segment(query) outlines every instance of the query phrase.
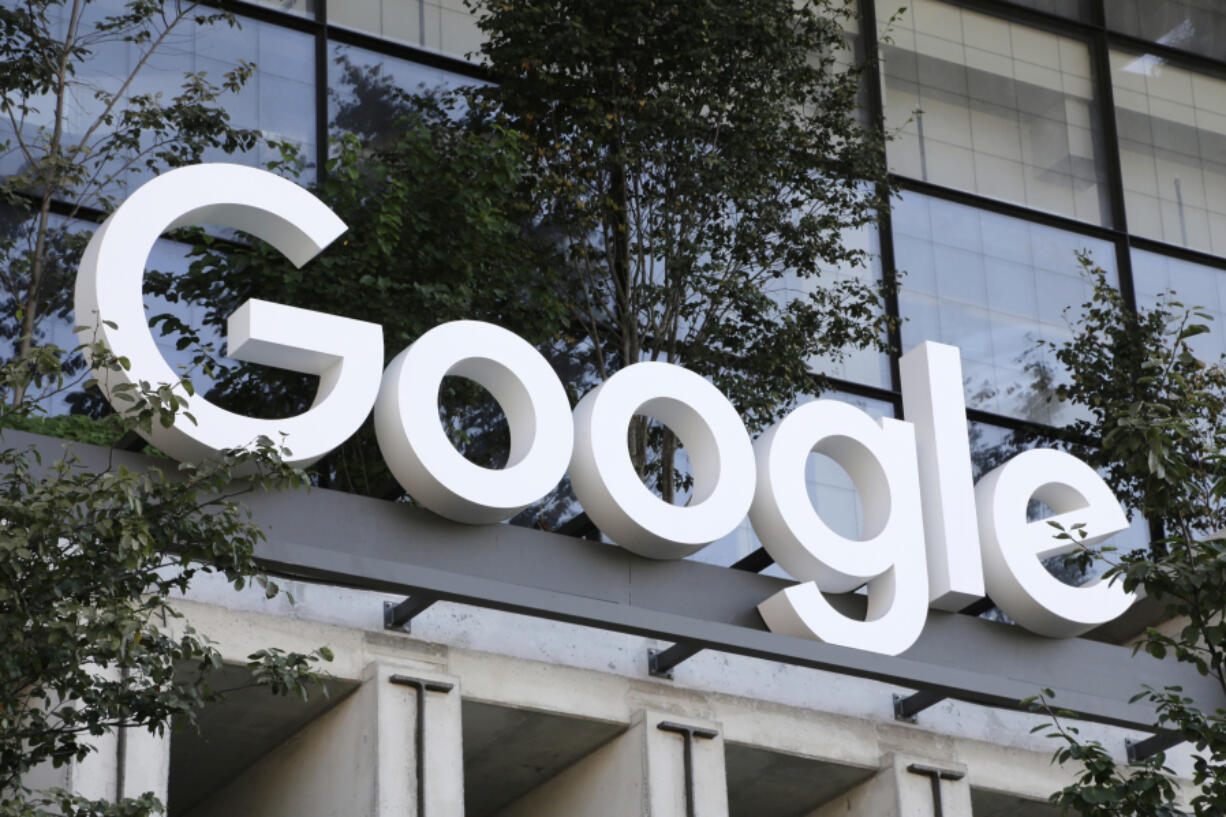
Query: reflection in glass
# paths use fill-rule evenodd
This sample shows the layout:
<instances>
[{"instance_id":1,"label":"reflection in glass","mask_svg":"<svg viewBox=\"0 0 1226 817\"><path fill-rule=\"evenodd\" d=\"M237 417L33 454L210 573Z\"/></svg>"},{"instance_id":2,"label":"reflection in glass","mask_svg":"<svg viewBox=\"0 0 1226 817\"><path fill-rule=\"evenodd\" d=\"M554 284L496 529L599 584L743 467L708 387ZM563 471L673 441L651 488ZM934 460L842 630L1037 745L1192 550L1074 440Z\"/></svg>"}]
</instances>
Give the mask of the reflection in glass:
<instances>
[{"instance_id":1,"label":"reflection in glass","mask_svg":"<svg viewBox=\"0 0 1226 817\"><path fill-rule=\"evenodd\" d=\"M786 273L779 279L766 285L767 290L781 301L797 299L815 287L828 286L833 282L854 281L864 285L879 286L882 276L877 232L874 225L866 225L847 234L844 238L845 245L852 249L865 251L871 260L869 264L856 267L831 268L824 265L820 277L803 279L791 273ZM809 361L811 370L829 377L889 389L891 385L889 356L875 349L854 349L839 361L830 356L816 356ZM884 302L882 302L878 314L884 312Z\"/></svg>"},{"instance_id":2,"label":"reflection in glass","mask_svg":"<svg viewBox=\"0 0 1226 817\"><path fill-rule=\"evenodd\" d=\"M246 62L255 66L253 75L238 94L223 92L215 104L225 110L233 127L258 129L265 140L285 141L293 145L309 163L315 160L314 40L310 35L242 17L237 25L199 25L190 17L178 22L142 67L148 44L101 40L91 47L92 55L78 66L64 115L65 145L78 144L104 110L104 103L95 96L95 89L118 92L134 71L135 75L126 92L129 98L148 94L164 107L182 92L186 72L201 74L208 83L221 86L227 74ZM154 174L146 168L144 155L131 162L133 152L126 151L105 166L102 175L119 174L117 181L102 192L120 198ZM202 161L227 161L261 165L279 156L278 152L262 144L249 153L227 153L219 147L205 150ZM38 142L40 128L51 128L54 107L49 100L34 101L38 111L18 122L25 140ZM118 0L106 0L88 6L84 32L124 7ZM0 173L9 174L22 170L23 158L15 145L9 145L9 151L0 156ZM0 142L10 141L11 126L7 117L0 121ZM146 132L141 150L153 152L158 149ZM90 136L90 144L96 144L106 132L106 124Z\"/></svg>"},{"instance_id":3,"label":"reflection in glass","mask_svg":"<svg viewBox=\"0 0 1226 817\"><path fill-rule=\"evenodd\" d=\"M1226 256L1226 81L1172 66L1155 57L1113 51L1110 56L1129 232L1190 248Z\"/></svg>"},{"instance_id":4,"label":"reflection in glass","mask_svg":"<svg viewBox=\"0 0 1226 817\"><path fill-rule=\"evenodd\" d=\"M1219 0L1110 0L1104 3L1107 26L1116 31L1178 49L1218 59L1226 59L1226 6Z\"/></svg>"},{"instance_id":5,"label":"reflection in glass","mask_svg":"<svg viewBox=\"0 0 1226 817\"><path fill-rule=\"evenodd\" d=\"M1094 0L1007 0L1012 4L1066 17L1082 20L1091 20L1091 5Z\"/></svg>"},{"instance_id":6,"label":"reflection in glass","mask_svg":"<svg viewBox=\"0 0 1226 817\"><path fill-rule=\"evenodd\" d=\"M893 41L882 43L883 95L888 126L899 133L888 146L890 170L904 175L1100 224L1109 219L1101 134L1096 117L1089 49L1085 43L933 0L917 0L891 25L881 19L882 34ZM879 3L879 14L887 14L894 7Z\"/></svg>"},{"instance_id":7,"label":"reflection in glass","mask_svg":"<svg viewBox=\"0 0 1226 817\"><path fill-rule=\"evenodd\" d=\"M448 90L467 85L478 84L476 80L459 74L388 56L349 45L332 42L329 46L328 78L329 128L356 134L366 139L373 139L392 130L397 120L410 111L400 98L403 94Z\"/></svg>"},{"instance_id":8,"label":"reflection in glass","mask_svg":"<svg viewBox=\"0 0 1226 817\"><path fill-rule=\"evenodd\" d=\"M985 474L1021 452L1042 445L1029 431L1014 431L984 423L970 422L968 432L971 448L972 472L976 482ZM1117 549L1111 558L1148 547L1151 538L1148 524L1143 517L1133 514L1130 519L1130 527L1101 544L1102 547L1113 547ZM1062 555L1047 559L1044 563L1050 573L1066 584L1080 585L1099 577L1110 566L1105 562L1095 562L1085 574L1073 566L1064 564ZM1035 521L1051 515L1051 508L1032 499L1027 512L1027 521Z\"/></svg>"},{"instance_id":9,"label":"reflection in glass","mask_svg":"<svg viewBox=\"0 0 1226 817\"><path fill-rule=\"evenodd\" d=\"M316 0L248 0L259 4L275 8L279 10L299 15L313 18L316 14L317 6Z\"/></svg>"},{"instance_id":10,"label":"reflection in glass","mask_svg":"<svg viewBox=\"0 0 1226 817\"><path fill-rule=\"evenodd\" d=\"M830 458L820 454L811 454L806 465L805 481L810 497L822 518L836 533L851 538L859 537L862 525L862 511L859 497L848 474ZM690 557L694 560L721 565L730 565L759 548L761 544L747 518L736 530ZM893 416L893 407L890 403L833 392L823 395L823 399L835 399L855 405L876 419ZM777 565L772 565L762 573L784 577L788 575Z\"/></svg>"},{"instance_id":11,"label":"reflection in glass","mask_svg":"<svg viewBox=\"0 0 1226 817\"><path fill-rule=\"evenodd\" d=\"M1075 253L1087 249L1114 281L1114 250L1109 242L909 192L896 205L892 214L897 265L903 272L899 296L904 351L928 339L960 347L967 406L1049 425L1061 425L1075 418L1067 406L1054 401L1053 392L1063 375L1051 350L1040 345L1039 340L1058 343L1070 337L1064 310L1087 302L1093 287L1081 276Z\"/></svg>"},{"instance_id":12,"label":"reflection in glass","mask_svg":"<svg viewBox=\"0 0 1226 817\"><path fill-rule=\"evenodd\" d=\"M1208 333L1194 336L1188 339L1189 346L1202 361L1214 361L1226 352L1226 271L1133 248L1131 253L1136 300L1139 309L1151 309L1163 302L1174 300L1212 315ZM1167 306L1174 317L1180 315L1183 309Z\"/></svg>"},{"instance_id":13,"label":"reflection in glass","mask_svg":"<svg viewBox=\"0 0 1226 817\"><path fill-rule=\"evenodd\" d=\"M328 4L327 9L329 23L375 34L386 39L395 40L465 58L480 47L483 37L476 24L476 19L465 6L463 0L345 0Z\"/></svg>"},{"instance_id":14,"label":"reflection in glass","mask_svg":"<svg viewBox=\"0 0 1226 817\"><path fill-rule=\"evenodd\" d=\"M44 273L47 283L33 331L34 346L53 345L68 353L80 343L75 330L78 323L73 311L73 284L81 253L98 225L91 222L52 216L47 234L49 249ZM63 358L63 372L67 376L62 391L51 387L37 405L46 416L53 416L71 413L98 416L108 411L99 392L80 388L89 376L80 355L66 354ZM144 302L148 318L167 312L198 332L202 341L218 352L222 347L222 339L216 331L204 325L204 308L182 302L171 302L155 294L146 286ZM12 292L7 286L0 288L0 359L13 359L23 326L15 316L25 291ZM146 264L148 270L171 275L186 270L190 263L189 246L163 238L156 241ZM0 238L14 243L13 266L20 266L31 251L34 238L33 219L15 220L0 216ZM155 344L175 372L190 373L198 347L177 348L178 334L162 334L159 328L153 328ZM192 370L193 384L203 393L211 383ZM154 277L146 276L146 285Z\"/></svg>"}]
</instances>

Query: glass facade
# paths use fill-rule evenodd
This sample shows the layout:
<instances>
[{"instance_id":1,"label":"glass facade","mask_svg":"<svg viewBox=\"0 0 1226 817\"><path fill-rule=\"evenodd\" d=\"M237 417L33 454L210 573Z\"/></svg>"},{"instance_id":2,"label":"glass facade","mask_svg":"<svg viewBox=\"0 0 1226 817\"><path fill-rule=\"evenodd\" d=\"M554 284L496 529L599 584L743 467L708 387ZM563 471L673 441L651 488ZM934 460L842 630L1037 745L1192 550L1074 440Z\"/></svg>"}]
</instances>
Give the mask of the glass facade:
<instances>
[{"instance_id":1,"label":"glass facade","mask_svg":"<svg viewBox=\"0 0 1226 817\"><path fill-rule=\"evenodd\" d=\"M893 209L894 244L901 275L899 302L904 350L930 339L960 347L967 406L1019 419L1058 426L1070 419L1068 408L1055 401L1051 392L1063 377L1051 349L1039 342L1058 343L1068 337L1065 311L1088 301L1092 287L1080 276L1075 254L1085 251L1114 277L1114 257L1112 244L1068 231L916 193L905 193Z\"/></svg>"},{"instance_id":2,"label":"glass facade","mask_svg":"<svg viewBox=\"0 0 1226 817\"><path fill-rule=\"evenodd\" d=\"M1153 56L1111 51L1112 78L1128 223L1136 234L1175 245L1226 256L1226 81L1173 66Z\"/></svg>"},{"instance_id":3,"label":"glass facade","mask_svg":"<svg viewBox=\"0 0 1226 817\"><path fill-rule=\"evenodd\" d=\"M1226 60L1226 7L1218 0L1110 0L1104 3L1106 23L1112 30L1169 47L1220 60Z\"/></svg>"},{"instance_id":4,"label":"glass facade","mask_svg":"<svg viewBox=\"0 0 1226 817\"><path fill-rule=\"evenodd\" d=\"M463 58L480 48L481 36L474 19L461 0L346 0L327 5L328 21L339 26L370 33L389 40L398 41Z\"/></svg>"},{"instance_id":5,"label":"glass facade","mask_svg":"<svg viewBox=\"0 0 1226 817\"><path fill-rule=\"evenodd\" d=\"M861 0L859 10L877 27L851 26L845 59L879 57L878 80L864 87L866 115L879 110L892 137L886 155L901 195L894 200L888 224L846 237L849 243L872 252L873 262L860 270L828 270L830 276L899 281L898 295L882 304L900 323L895 339L903 352L925 338L956 344L962 349L967 402L975 436L997 441L973 453L981 461L1019 431L1066 423L1071 412L1047 398L1062 375L1043 341L1059 343L1068 333L1064 309L1081 305L1088 294L1074 255L1087 250L1141 308L1157 303L1165 291L1218 317L1226 312L1226 38L1222 36L1226 7L1210 0L917 0L901 3ZM130 92L175 94L185 71L201 71L213 82L245 60L256 67L244 91L225 103L234 123L297 146L310 166L327 158L321 136L337 128L376 134L391 123L355 91L359 79L410 91L481 81L475 51L481 36L462 0L356 0L324 4L315 0L261 0L235 4L242 25L204 30L185 23L164 43ZM902 415L894 359L875 352L859 352L842 361L814 360L811 366L878 414ZM857 531L855 494L836 467L814 461L811 479L816 503L840 530ZM99 50L82 81L109 85L135 66L135 46L120 44ZM756 544L747 528L702 553L712 561L734 560ZM1226 350L1226 330L1219 326L1194 342L1206 358ZM68 119L77 133L95 110L91 95L80 94ZM273 156L265 147L250 154L206 158L262 164ZM19 151L0 154L0 173L21 169ZM34 114L17 126L32 135L43 122Z\"/></svg>"},{"instance_id":6,"label":"glass facade","mask_svg":"<svg viewBox=\"0 0 1226 817\"><path fill-rule=\"evenodd\" d=\"M1210 332L1192 337L1189 342L1192 349L1203 361L1215 360L1226 353L1226 275L1220 270L1190 261L1134 248L1132 252L1132 265L1138 308L1151 308L1163 304L1175 316L1181 315L1183 310L1169 302L1175 301L1211 316ZM1193 318L1198 324L1204 320Z\"/></svg>"},{"instance_id":7,"label":"glass facade","mask_svg":"<svg viewBox=\"0 0 1226 817\"><path fill-rule=\"evenodd\" d=\"M1091 20L1093 16L1093 0L1007 0L1015 5L1079 20Z\"/></svg>"},{"instance_id":8,"label":"glass facade","mask_svg":"<svg viewBox=\"0 0 1226 817\"><path fill-rule=\"evenodd\" d=\"M260 20L241 18L239 26L201 26L189 16L177 23L145 64L139 63L147 47L124 41L102 41L91 47L92 56L71 80L64 144L95 143L107 133L108 125L99 121L107 105L92 92L98 88L120 88L132 76L125 95L130 99L148 95L163 105L181 93L185 74L192 73L219 87L227 75L245 63L253 66L252 76L238 94L223 93L222 100L233 127L258 129L263 139L289 143L311 165L316 160L316 125L313 36ZM97 192L118 197L150 177L142 159L128 167L111 162L100 171L99 178L115 177L115 181ZM25 162L9 117L0 118L0 174L20 172ZM15 122L23 140L32 144L46 139L51 107L45 104ZM254 152L226 154L219 149L205 153L203 160L239 162L261 166L279 154L263 143ZM97 20L115 13L124 5L116 0L105 0L88 9ZM157 147L153 138L146 136L143 149L152 153Z\"/></svg>"},{"instance_id":9,"label":"glass facade","mask_svg":"<svg viewBox=\"0 0 1226 817\"><path fill-rule=\"evenodd\" d=\"M857 539L862 535L863 513L858 493L848 473L832 459L822 454L811 453L807 460L805 478L807 491L823 521L835 532L850 539ZM703 562L728 565L762 547L747 518L732 533L690 557ZM830 393L822 397L847 402L858 407L875 419L895 416L895 409L890 402L841 393ZM762 573L783 577L789 577L778 565L773 564Z\"/></svg>"},{"instance_id":10,"label":"glass facade","mask_svg":"<svg viewBox=\"0 0 1226 817\"><path fill-rule=\"evenodd\" d=\"M882 92L887 128L897 134L888 149L890 170L905 176L1098 224L1109 221L1101 124L1097 118L1089 47L1085 42L933 0L917 0L896 20L881 19L883 74Z\"/></svg>"},{"instance_id":11,"label":"glass facade","mask_svg":"<svg viewBox=\"0 0 1226 817\"><path fill-rule=\"evenodd\" d=\"M432 67L408 60L389 57L370 50L347 44L333 42L329 44L328 81L328 126L330 132L341 130L371 138L392 128L400 111L388 92L404 91L408 93L444 90L476 82L470 78L442 68Z\"/></svg>"}]
</instances>

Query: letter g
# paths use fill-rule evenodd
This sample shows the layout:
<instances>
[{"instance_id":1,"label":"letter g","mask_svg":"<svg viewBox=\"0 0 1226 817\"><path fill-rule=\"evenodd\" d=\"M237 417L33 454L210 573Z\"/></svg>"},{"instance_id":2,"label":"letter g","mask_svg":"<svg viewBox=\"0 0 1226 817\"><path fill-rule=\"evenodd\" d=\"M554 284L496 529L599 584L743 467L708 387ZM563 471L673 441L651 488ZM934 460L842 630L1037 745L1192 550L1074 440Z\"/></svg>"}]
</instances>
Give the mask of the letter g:
<instances>
[{"instance_id":1,"label":"letter g","mask_svg":"<svg viewBox=\"0 0 1226 817\"><path fill-rule=\"evenodd\" d=\"M232 164L215 163L173 169L140 186L97 230L86 248L77 278L75 309L82 343L104 342L114 354L130 360L129 370L96 372L101 389L116 410L123 411L127 404L116 399L116 387L123 383L176 384L180 380L156 347L143 307L142 283L146 261L159 236L166 230L193 224L209 224L240 229L268 242L300 268L348 228L318 199L294 183L265 171ZM196 423L180 414L169 429L155 423L145 439L176 459L189 461L206 457L222 449L248 446L262 435L280 441L292 452L287 461L299 466L310 465L353 434L369 414L379 390L383 359L382 330L375 324L257 300L248 300L227 320L228 354L232 358L320 376L319 388L311 409L286 419L258 419L232 413L177 387Z\"/></svg>"}]
</instances>

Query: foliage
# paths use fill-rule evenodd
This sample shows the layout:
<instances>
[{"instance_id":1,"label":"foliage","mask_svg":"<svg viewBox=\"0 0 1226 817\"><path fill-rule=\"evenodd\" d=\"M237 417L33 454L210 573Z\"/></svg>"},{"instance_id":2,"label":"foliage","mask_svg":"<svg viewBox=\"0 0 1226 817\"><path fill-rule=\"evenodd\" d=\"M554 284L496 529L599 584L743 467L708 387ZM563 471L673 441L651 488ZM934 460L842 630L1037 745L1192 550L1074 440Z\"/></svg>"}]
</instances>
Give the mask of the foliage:
<instances>
[{"instance_id":1,"label":"foliage","mask_svg":"<svg viewBox=\"0 0 1226 817\"><path fill-rule=\"evenodd\" d=\"M39 764L62 765L88 756L92 738L121 725L164 733L173 719L191 726L200 707L223 694L210 686L211 673L222 666L221 655L207 638L182 621L170 600L201 573L221 573L237 589L256 582L272 598L281 591L257 568L253 550L264 534L235 498L252 491L295 487L304 475L282 462L283 449L264 438L245 449L225 451L217 459L168 471L159 466L130 468L112 454L104 464L83 462L70 448L51 461L32 446L8 446L0 452L0 618L0 815L146 815L163 810L153 794L94 803L66 791L31 792L22 788L22 777ZM14 428L38 417L35 399L7 400L14 391L43 393L68 387L61 368L62 350L33 346L25 361L0 365L0 425ZM252 678L275 693L305 695L316 680L315 662L332 657L325 647L310 655L270 648L250 656ZM126 388L131 408L108 419L98 433L110 435L170 423L182 409L182 399L167 386ZM108 376L127 364L96 343L90 350L99 377ZM78 427L92 421L76 417Z\"/></svg>"},{"instance_id":2,"label":"foliage","mask_svg":"<svg viewBox=\"0 0 1226 817\"><path fill-rule=\"evenodd\" d=\"M152 276L151 288L173 300L206 305L204 324L220 332L228 316L248 298L261 298L381 324L388 360L426 331L445 320L487 320L513 330L536 344L545 344L560 330L562 309L546 285L553 250L529 230L519 196L523 167L518 141L499 127L480 120L454 92L409 93L397 88L381 69L357 67L340 57L343 93L336 91L332 158L322 179L310 189L349 225L348 232L301 270L265 244L224 242L200 233L196 238L196 259L185 274ZM240 412L286 417L308 409L315 394L309 378L269 368L249 366L220 369L209 398ZM370 423L313 469L319 484L377 496L396 496L402 492L382 463ZM457 442L472 458L490 464L506 446L506 428L491 401L466 413L448 413L465 419L451 429ZM474 402L477 389L458 378L450 378L442 402L451 409ZM190 336L190 329L172 315L155 317L165 331Z\"/></svg>"},{"instance_id":3,"label":"foliage","mask_svg":"<svg viewBox=\"0 0 1226 817\"><path fill-rule=\"evenodd\" d=\"M1135 648L1153 656L1187 662L1215 680L1226 696L1226 545L1220 532L1226 527L1226 429L1221 421L1226 404L1226 371L1222 360L1207 362L1193 352L1198 338L1209 332L1209 314L1169 298L1153 310L1132 312L1104 273L1083 256L1080 261L1094 284L1094 296L1074 325L1073 338L1057 350L1057 358L1069 369L1071 380L1058 388L1059 396L1085 407L1089 416L1073 425L1074 437L1094 441L1078 447L1077 453L1101 471L1127 508L1157 522L1164 534L1146 550L1118 556L1107 549L1080 548L1071 558L1083 568L1104 557L1111 566L1104 576L1164 604L1168 626L1148 629ZM1121 766L1099 742L1083 739L1058 717L1051 733L1064 742L1055 759L1083 764L1079 779L1052 798L1067 809L1091 816L1180 814L1187 808L1197 815L1226 814L1226 710L1203 711L1176 687L1141 690L1135 700L1146 700L1155 707L1155 728L1181 737L1196 747L1192 781L1197 787L1185 804L1162 752L1134 766ZM1037 703L1049 710L1050 692Z\"/></svg>"},{"instance_id":4,"label":"foliage","mask_svg":"<svg viewBox=\"0 0 1226 817\"><path fill-rule=\"evenodd\" d=\"M207 150L242 151L256 146L259 132L234 127L220 102L223 95L238 92L255 69L246 63L220 77L188 72L173 95L137 90L150 81L145 75L151 58L176 30L196 26L237 25L235 15L186 0L27 0L0 4L0 115L5 126L0 142L5 172L0 178L0 338L12 343L15 358L25 358L46 334L46 320L70 320L72 283L78 258L88 238L77 217L108 212L130 184L166 168L199 162ZM131 69L105 83L106 69L80 70L86 65L114 65L117 58ZM64 361L71 370L80 369L80 359ZM19 389L10 396L19 401L23 396Z\"/></svg>"},{"instance_id":5,"label":"foliage","mask_svg":"<svg viewBox=\"0 0 1226 817\"><path fill-rule=\"evenodd\" d=\"M882 342L885 324L876 287L848 277L819 276L825 269L865 267L868 254L848 246L848 234L874 220L887 186L881 139L857 112L862 69L848 65L847 30L855 9L838 0L467 0L486 39L480 50L496 84L475 89L472 97L522 138L531 171L533 203L543 224L557 235L570 263L555 284L581 342L575 346L599 381L632 362L659 360L683 365L711 379L729 397L753 431L772 421L802 395L821 390L808 369L813 358ZM657 473L660 494L673 499L675 439L641 417L631 427L631 449L642 474Z\"/></svg>"}]
</instances>

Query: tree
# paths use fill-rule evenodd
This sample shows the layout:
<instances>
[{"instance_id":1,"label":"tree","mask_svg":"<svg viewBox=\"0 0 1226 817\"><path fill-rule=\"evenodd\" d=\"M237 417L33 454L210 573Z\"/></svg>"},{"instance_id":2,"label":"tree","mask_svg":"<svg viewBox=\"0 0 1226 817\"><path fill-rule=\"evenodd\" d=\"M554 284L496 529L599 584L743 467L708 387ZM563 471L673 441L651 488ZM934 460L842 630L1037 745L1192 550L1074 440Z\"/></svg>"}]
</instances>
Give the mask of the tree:
<instances>
[{"instance_id":1,"label":"tree","mask_svg":"<svg viewBox=\"0 0 1226 817\"><path fill-rule=\"evenodd\" d=\"M801 395L815 393L825 385L809 368L814 357L882 343L886 324L875 285L820 274L831 268L865 267L868 253L849 247L848 234L873 222L888 189L882 141L872 123L863 123L857 105L863 68L847 64L847 31L854 9L840 0L467 0L486 39L480 50L495 83L473 90L472 99L522 137L537 218L558 237L569 263L554 283L579 340L575 347L599 382L643 359L681 364L711 379L731 400L753 431L773 421ZM670 502L684 476L673 469L678 444L672 434L640 416L629 431L636 466Z\"/></svg>"},{"instance_id":2,"label":"tree","mask_svg":"<svg viewBox=\"0 0 1226 817\"><path fill-rule=\"evenodd\" d=\"M89 232L78 219L109 211L131 182L170 167L199 162L207 150L242 151L254 147L261 137L258 131L234 127L220 102L222 95L239 91L255 67L244 62L221 78L188 72L175 96L136 91L152 57L176 29L193 26L238 25L233 14L186 0L24 0L0 4L0 119L6 127L0 145L4 173L0 179L0 338L10 342L15 359L25 359L44 336L47 320L70 321L72 277ZM83 64L127 51L132 68L105 86L97 83ZM69 370L80 370L82 360L65 360ZM19 387L10 394L17 403L24 397Z\"/></svg>"},{"instance_id":3,"label":"tree","mask_svg":"<svg viewBox=\"0 0 1226 817\"><path fill-rule=\"evenodd\" d=\"M311 190L350 226L346 234L301 270L263 242L235 243L197 232L192 266L185 273L151 275L149 288L171 299L205 306L204 325L220 333L229 315L248 298L261 298L381 324L388 360L437 323L461 319L488 320L508 328L547 348L562 328L561 307L547 285L555 254L547 242L532 232L518 191L523 183L523 163L518 139L466 106L460 95L434 90L411 92L398 88L379 67L356 67L342 55L338 60L342 82L333 92L332 159ZM207 397L233 410L266 416L289 416L308 409L315 395L309 378L265 367L228 365L213 360L215 381ZM461 378L448 378L442 397L455 443L471 458L486 465L502 465L509 445L506 424L493 401ZM379 497L395 497L404 494L382 461L370 422L311 470L316 484ZM154 317L164 331L191 341L193 330L171 314Z\"/></svg>"},{"instance_id":4,"label":"tree","mask_svg":"<svg viewBox=\"0 0 1226 817\"><path fill-rule=\"evenodd\" d=\"M1222 420L1226 404L1226 370L1221 359L1209 363L1196 356L1190 342L1209 331L1209 314L1174 300L1174 292L1155 309L1132 312L1101 270L1083 255L1081 262L1094 283L1094 297L1073 324L1073 338L1057 350L1057 357L1068 369L1072 379L1057 388L1060 397L1084 407L1089 415L1071 426L1077 454L1100 470L1125 506L1155 522L1162 535L1145 550L1120 555L1107 548L1081 548L1070 557L1083 568L1099 558L1110 564L1105 576L1164 604L1169 627L1147 629L1135 649L1195 665L1198 671L1215 679L1226 696L1226 545L1221 534L1226 527L1226 430ZM1129 815L1160 817L1177 814L1218 815L1226 812L1226 710L1203 711L1177 688L1139 690L1138 696L1155 706L1155 729L1176 734L1196 747L1193 778L1196 789L1186 803L1162 752L1131 766L1120 766L1099 742L1085 740L1057 712L1051 734L1063 742L1056 759L1081 764L1078 780L1053 796L1053 802L1090 817ZM1050 714L1057 703L1048 693L1036 702ZM1062 531L1057 537L1076 538L1075 531Z\"/></svg>"},{"instance_id":5,"label":"tree","mask_svg":"<svg viewBox=\"0 0 1226 817\"><path fill-rule=\"evenodd\" d=\"M211 673L222 666L222 656L208 638L185 623L173 634L163 622L181 618L172 601L201 573L218 572L238 590L254 581L272 598L281 590L258 569L253 550L264 534L235 499L248 492L297 486L304 476L281 461L283 450L264 438L246 449L227 451L215 460L168 470L161 466L131 469L111 458L102 469L88 466L69 449L60 458L45 462L32 448L7 446L0 453L0 644L0 815L138 816L162 812L163 806L151 793L115 801L89 801L68 791L30 792L21 781L35 766L79 761L92 751L91 738L118 727L145 728L162 734L173 721L191 726L201 707L225 694L211 685ZM69 387L62 370L63 350L33 345L23 360L0 364L0 427L37 424L39 407L34 397ZM183 403L166 384L123 391L131 407L94 424L90 434L110 434L113 441L125 432L173 422ZM325 647L310 655L270 648L251 655L249 665L255 680L275 693L305 695L316 679L316 661L332 657ZM90 349L99 378L126 364L97 343Z\"/></svg>"},{"instance_id":6,"label":"tree","mask_svg":"<svg viewBox=\"0 0 1226 817\"><path fill-rule=\"evenodd\" d=\"M258 581L270 595L280 591L257 570L252 550L262 534L233 500L244 491L295 486L303 476L284 465L272 441L258 441L250 448L175 471L127 469L113 460L94 470L70 453L46 462L31 449L11 446L0 449L0 721L0 814L144 815L163 808L151 795L115 802L87 802L69 792L31 793L22 787L23 776L40 763L62 764L89 754L92 736L122 725L164 731L174 719L191 724L199 707L219 696L209 680L222 658L206 637L187 626L175 637L158 624L177 616L169 600L201 572L222 572L237 588ZM94 221L107 213L131 184L163 169L200 161L207 151L247 151L261 139L257 131L233 127L221 102L223 95L239 91L255 67L244 63L220 78L190 72L170 94L140 91L150 61L176 29L238 23L233 14L186 0L23 0L0 3L0 336L9 344L0 372L0 428L22 427L110 445L127 433L155 422L170 423L181 407L166 385L131 391L129 410L101 419L44 416L45 404L75 392L84 363L80 355L43 344L51 325L69 321L73 273ZM278 692L306 693L324 649L314 655L286 654L274 648L252 655L253 677ZM123 74L100 84L96 66L126 64ZM123 363L99 348L94 351L106 372ZM232 480L238 468L256 475L244 484Z\"/></svg>"}]
</instances>

